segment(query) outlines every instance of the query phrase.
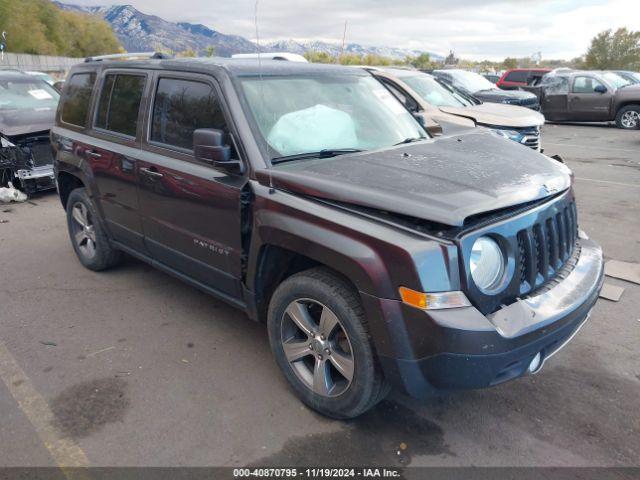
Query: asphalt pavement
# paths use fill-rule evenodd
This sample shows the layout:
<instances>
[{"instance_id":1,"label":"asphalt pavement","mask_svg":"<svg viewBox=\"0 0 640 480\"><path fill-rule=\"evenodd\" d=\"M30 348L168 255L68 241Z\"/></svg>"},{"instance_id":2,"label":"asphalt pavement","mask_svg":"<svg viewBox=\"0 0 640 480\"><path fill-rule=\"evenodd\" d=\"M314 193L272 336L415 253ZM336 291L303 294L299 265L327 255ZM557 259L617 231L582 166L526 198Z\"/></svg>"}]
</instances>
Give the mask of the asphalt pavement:
<instances>
[{"instance_id":1,"label":"asphalt pavement","mask_svg":"<svg viewBox=\"0 0 640 480\"><path fill-rule=\"evenodd\" d=\"M373 411L350 423L327 420L302 406L283 379L270 353L265 326L249 321L244 314L136 260L129 258L122 267L99 274L81 268L68 241L64 212L55 194L44 194L22 204L0 205L0 466L54 466L58 464L104 466L225 466L302 464L476 466L640 466L640 286L610 278L606 282L626 288L619 302L599 300L591 319L573 341L546 364L541 373L486 390L466 392L419 402L395 393ZM640 133L599 126L546 126L542 134L545 154L560 154L574 171L580 227L603 246L607 258L640 263Z\"/></svg>"}]
</instances>

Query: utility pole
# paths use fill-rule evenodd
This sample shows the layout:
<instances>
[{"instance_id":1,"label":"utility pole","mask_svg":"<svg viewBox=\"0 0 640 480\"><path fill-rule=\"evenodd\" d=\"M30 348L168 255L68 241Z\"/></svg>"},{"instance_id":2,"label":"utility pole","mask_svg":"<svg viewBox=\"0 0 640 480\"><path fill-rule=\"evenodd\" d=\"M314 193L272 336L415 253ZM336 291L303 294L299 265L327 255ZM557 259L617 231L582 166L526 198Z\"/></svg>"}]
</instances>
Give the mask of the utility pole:
<instances>
[{"instance_id":1,"label":"utility pole","mask_svg":"<svg viewBox=\"0 0 640 480\"><path fill-rule=\"evenodd\" d=\"M347 24L347 20L345 20L343 34L342 40L341 53L339 58L338 60L339 64L341 60L344 55L345 45L346 38Z\"/></svg>"}]
</instances>

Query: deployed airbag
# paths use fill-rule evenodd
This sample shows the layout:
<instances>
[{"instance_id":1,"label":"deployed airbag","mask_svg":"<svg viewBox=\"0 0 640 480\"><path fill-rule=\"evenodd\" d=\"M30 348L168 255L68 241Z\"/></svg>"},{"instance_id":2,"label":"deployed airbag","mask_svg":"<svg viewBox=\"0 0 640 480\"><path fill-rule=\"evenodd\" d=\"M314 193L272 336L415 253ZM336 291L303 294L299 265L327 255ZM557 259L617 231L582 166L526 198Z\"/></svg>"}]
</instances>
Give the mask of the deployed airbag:
<instances>
[{"instance_id":1,"label":"deployed airbag","mask_svg":"<svg viewBox=\"0 0 640 480\"><path fill-rule=\"evenodd\" d=\"M312 107L288 113L280 117L269 133L268 138L269 144L283 156L306 152L320 151L324 149L347 148L358 148L358 141L354 122L349 113L319 104Z\"/></svg>"}]
</instances>

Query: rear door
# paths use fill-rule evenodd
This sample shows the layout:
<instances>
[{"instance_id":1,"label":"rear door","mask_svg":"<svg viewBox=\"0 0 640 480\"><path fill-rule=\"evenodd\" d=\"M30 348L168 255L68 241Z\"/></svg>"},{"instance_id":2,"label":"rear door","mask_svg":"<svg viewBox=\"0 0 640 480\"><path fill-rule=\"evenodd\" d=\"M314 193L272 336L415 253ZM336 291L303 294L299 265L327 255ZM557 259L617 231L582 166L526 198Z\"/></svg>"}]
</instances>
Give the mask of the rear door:
<instances>
[{"instance_id":1,"label":"rear door","mask_svg":"<svg viewBox=\"0 0 640 480\"><path fill-rule=\"evenodd\" d=\"M84 157L90 166L94 177L100 206L110 233L113 239L133 249L144 252L144 245L137 190L137 163L141 155L140 140L142 129L145 93L148 86L148 74L134 70L106 70L101 77L100 86L92 120L90 134L91 138L84 152Z\"/></svg>"},{"instance_id":2,"label":"rear door","mask_svg":"<svg viewBox=\"0 0 640 480\"><path fill-rule=\"evenodd\" d=\"M211 164L197 161L193 153L193 131L200 128L215 128L225 131L226 143L232 146L233 158L239 158L234 142L231 123L218 86L212 77L203 75L163 72L155 76L153 97L146 120L143 161L139 162L139 199L146 245L153 257L161 263L222 294L235 299L241 298L241 277L242 255L240 199L246 180L245 176L216 169Z\"/></svg>"},{"instance_id":3,"label":"rear door","mask_svg":"<svg viewBox=\"0 0 640 480\"><path fill-rule=\"evenodd\" d=\"M608 120L613 96L613 92L595 77L587 75L582 75L573 77L572 87L569 96L569 120L582 121L604 121ZM607 92L601 93L594 90L598 87L604 87Z\"/></svg>"},{"instance_id":4,"label":"rear door","mask_svg":"<svg viewBox=\"0 0 640 480\"><path fill-rule=\"evenodd\" d=\"M545 77L540 88L540 97L542 112L547 120L558 121L567 120L569 117L568 107L569 85L569 78L561 76Z\"/></svg>"}]
</instances>

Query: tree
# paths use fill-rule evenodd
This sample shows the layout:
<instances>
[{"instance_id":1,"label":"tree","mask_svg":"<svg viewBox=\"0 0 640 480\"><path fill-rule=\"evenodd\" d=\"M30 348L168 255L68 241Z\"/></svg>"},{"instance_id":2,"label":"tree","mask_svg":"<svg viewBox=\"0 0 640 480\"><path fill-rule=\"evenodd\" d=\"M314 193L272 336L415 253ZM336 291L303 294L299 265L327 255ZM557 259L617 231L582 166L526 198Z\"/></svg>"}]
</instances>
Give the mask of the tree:
<instances>
[{"instance_id":1,"label":"tree","mask_svg":"<svg viewBox=\"0 0 640 480\"><path fill-rule=\"evenodd\" d=\"M453 50L452 51L451 49L449 54L444 61L445 65L456 65L459 63L459 59L456 57L455 56Z\"/></svg>"},{"instance_id":2,"label":"tree","mask_svg":"<svg viewBox=\"0 0 640 480\"><path fill-rule=\"evenodd\" d=\"M62 10L48 0L0 0L0 31L7 31L7 51L15 53L26 53L46 55L58 55L79 57L120 52L124 51L110 27L105 21L95 16Z\"/></svg>"},{"instance_id":3,"label":"tree","mask_svg":"<svg viewBox=\"0 0 640 480\"><path fill-rule=\"evenodd\" d=\"M504 59L503 64L504 68L507 69L513 69L518 67L518 61L516 58L508 57Z\"/></svg>"},{"instance_id":4,"label":"tree","mask_svg":"<svg viewBox=\"0 0 640 480\"><path fill-rule=\"evenodd\" d=\"M628 69L632 70L636 69L640 69L640 31L630 31L625 28L620 28L614 32L610 29L600 33L593 38L590 46L585 57L585 67L592 69Z\"/></svg>"},{"instance_id":5,"label":"tree","mask_svg":"<svg viewBox=\"0 0 640 480\"><path fill-rule=\"evenodd\" d=\"M304 57L311 63L322 63L326 64L331 63L336 63L337 61L336 57L333 56L326 52L312 51L308 51L304 53Z\"/></svg>"},{"instance_id":6,"label":"tree","mask_svg":"<svg viewBox=\"0 0 640 480\"><path fill-rule=\"evenodd\" d=\"M214 57L216 53L216 51L215 46L211 45L205 49L205 56L210 57Z\"/></svg>"},{"instance_id":7,"label":"tree","mask_svg":"<svg viewBox=\"0 0 640 480\"><path fill-rule=\"evenodd\" d=\"M197 53L192 49L187 49L183 51L176 54L177 57L192 58L197 56Z\"/></svg>"},{"instance_id":8,"label":"tree","mask_svg":"<svg viewBox=\"0 0 640 480\"><path fill-rule=\"evenodd\" d=\"M433 65L431 61L429 53L422 53L416 57L406 57L407 64L408 63L417 69L422 70L432 69Z\"/></svg>"}]
</instances>

